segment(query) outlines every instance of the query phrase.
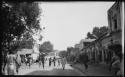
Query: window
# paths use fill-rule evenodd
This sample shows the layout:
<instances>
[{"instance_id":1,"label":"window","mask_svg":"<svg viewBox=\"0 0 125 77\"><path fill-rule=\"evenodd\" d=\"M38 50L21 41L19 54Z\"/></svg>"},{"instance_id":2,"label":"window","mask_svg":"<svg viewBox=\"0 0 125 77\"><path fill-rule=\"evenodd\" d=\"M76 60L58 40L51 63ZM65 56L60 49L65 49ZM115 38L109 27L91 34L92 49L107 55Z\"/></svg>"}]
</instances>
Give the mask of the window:
<instances>
[{"instance_id":1,"label":"window","mask_svg":"<svg viewBox=\"0 0 125 77\"><path fill-rule=\"evenodd\" d=\"M114 19L114 29L117 30L117 21L118 20Z\"/></svg>"}]
</instances>

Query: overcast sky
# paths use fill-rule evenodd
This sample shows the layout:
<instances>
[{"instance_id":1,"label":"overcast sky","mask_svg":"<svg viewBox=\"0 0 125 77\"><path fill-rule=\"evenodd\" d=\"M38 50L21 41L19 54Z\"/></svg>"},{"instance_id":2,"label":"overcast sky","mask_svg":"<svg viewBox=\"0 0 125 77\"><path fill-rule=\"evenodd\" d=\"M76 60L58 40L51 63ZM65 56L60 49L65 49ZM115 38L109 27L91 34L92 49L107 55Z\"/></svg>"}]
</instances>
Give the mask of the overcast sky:
<instances>
[{"instance_id":1,"label":"overcast sky","mask_svg":"<svg viewBox=\"0 0 125 77\"><path fill-rule=\"evenodd\" d=\"M80 40L85 38L87 33L88 32L92 32L93 27L97 26L99 27L104 26L108 26L107 14L107 10L115 3L113 2L54 2L43 2L40 4L40 8L42 8L42 14L40 24L41 26L45 26L45 30L42 33L43 37L44 37L42 42L46 41L50 41L54 46L54 49L61 50L66 50L66 48L70 46L74 46L75 44L80 42Z\"/></svg>"}]
</instances>

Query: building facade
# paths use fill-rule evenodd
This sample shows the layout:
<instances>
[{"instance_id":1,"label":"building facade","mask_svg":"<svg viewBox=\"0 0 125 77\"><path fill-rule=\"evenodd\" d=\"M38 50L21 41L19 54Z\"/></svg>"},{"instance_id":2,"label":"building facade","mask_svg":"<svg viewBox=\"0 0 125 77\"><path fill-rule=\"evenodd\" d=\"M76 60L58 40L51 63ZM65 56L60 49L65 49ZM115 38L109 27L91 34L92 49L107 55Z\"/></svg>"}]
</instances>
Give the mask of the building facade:
<instances>
[{"instance_id":1,"label":"building facade","mask_svg":"<svg viewBox=\"0 0 125 77\"><path fill-rule=\"evenodd\" d=\"M105 37L106 38L102 40L102 45L107 39L108 42L112 42L111 41L116 44L122 44L122 27L123 29L122 21L122 17L123 9L122 11L123 6L122 8L122 2L115 2L117 3L113 3L115 4L109 9L107 13L108 13L108 22L109 32L109 36Z\"/></svg>"},{"instance_id":2,"label":"building facade","mask_svg":"<svg viewBox=\"0 0 125 77\"><path fill-rule=\"evenodd\" d=\"M103 36L97 39L90 44L88 43L86 44L85 42L84 45L83 51L86 51L86 54L87 52L90 60L91 61L96 63L101 62L106 62L106 63L110 61L113 54L113 53L110 52L107 47L112 44L121 44L122 46L122 29L123 25L122 24L123 20L122 16L123 16L122 2L115 2L107 12L108 16L108 24L109 32L104 34Z\"/></svg>"}]
</instances>

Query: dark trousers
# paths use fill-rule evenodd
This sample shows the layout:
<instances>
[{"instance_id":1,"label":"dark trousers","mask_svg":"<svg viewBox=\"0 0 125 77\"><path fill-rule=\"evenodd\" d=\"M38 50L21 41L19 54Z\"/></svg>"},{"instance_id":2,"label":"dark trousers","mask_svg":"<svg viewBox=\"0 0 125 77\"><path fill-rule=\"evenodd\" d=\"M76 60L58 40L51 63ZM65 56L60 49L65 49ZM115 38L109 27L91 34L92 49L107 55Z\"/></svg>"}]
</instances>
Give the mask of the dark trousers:
<instances>
[{"instance_id":1,"label":"dark trousers","mask_svg":"<svg viewBox=\"0 0 125 77\"><path fill-rule=\"evenodd\" d=\"M44 62L42 62L42 65L44 69Z\"/></svg>"},{"instance_id":2,"label":"dark trousers","mask_svg":"<svg viewBox=\"0 0 125 77\"><path fill-rule=\"evenodd\" d=\"M54 62L54 67L55 65L55 60Z\"/></svg>"},{"instance_id":3,"label":"dark trousers","mask_svg":"<svg viewBox=\"0 0 125 77\"><path fill-rule=\"evenodd\" d=\"M49 60L49 66L51 66L51 62Z\"/></svg>"},{"instance_id":4,"label":"dark trousers","mask_svg":"<svg viewBox=\"0 0 125 77\"><path fill-rule=\"evenodd\" d=\"M88 65L85 61L83 64L84 64L86 71L88 69Z\"/></svg>"}]
</instances>

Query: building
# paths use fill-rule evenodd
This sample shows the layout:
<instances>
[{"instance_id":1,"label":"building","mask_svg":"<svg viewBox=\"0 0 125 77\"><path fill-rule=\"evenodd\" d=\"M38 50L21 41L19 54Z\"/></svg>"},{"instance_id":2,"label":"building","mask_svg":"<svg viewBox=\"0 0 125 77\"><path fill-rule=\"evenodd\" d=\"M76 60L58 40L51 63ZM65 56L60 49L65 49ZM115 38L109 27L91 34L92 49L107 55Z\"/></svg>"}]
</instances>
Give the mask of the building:
<instances>
[{"instance_id":1,"label":"building","mask_svg":"<svg viewBox=\"0 0 125 77\"><path fill-rule=\"evenodd\" d=\"M106 47L112 43L115 44L122 44L122 26L123 28L122 21L122 12L123 14L122 6L122 2L115 2L111 8L109 9L107 13L108 13L108 20L109 34L108 32L106 36L102 38L102 45Z\"/></svg>"},{"instance_id":2,"label":"building","mask_svg":"<svg viewBox=\"0 0 125 77\"><path fill-rule=\"evenodd\" d=\"M118 30L121 30L122 28L122 24L121 26L122 23L121 22L122 18L121 20L122 16L122 2L116 2L108 11L108 23L110 30L110 32L114 32Z\"/></svg>"},{"instance_id":3,"label":"building","mask_svg":"<svg viewBox=\"0 0 125 77\"><path fill-rule=\"evenodd\" d=\"M80 42L82 49L86 48L87 47L93 43L91 42L93 42L97 39L82 39Z\"/></svg>"},{"instance_id":4,"label":"building","mask_svg":"<svg viewBox=\"0 0 125 77\"><path fill-rule=\"evenodd\" d=\"M73 47L78 48L80 49L80 44L74 44L76 45Z\"/></svg>"},{"instance_id":5,"label":"building","mask_svg":"<svg viewBox=\"0 0 125 77\"><path fill-rule=\"evenodd\" d=\"M107 47L112 44L122 44L122 30L123 24L122 26L123 18L122 20L123 13L122 15L123 11L122 2L115 2L107 12L108 14L108 25L109 31L110 32L106 33L99 38L94 41L86 47L84 48L85 52L86 50L89 56L89 60L90 59L95 62L105 62L107 61L107 57L110 61L113 54L112 52L111 54Z\"/></svg>"},{"instance_id":6,"label":"building","mask_svg":"<svg viewBox=\"0 0 125 77\"><path fill-rule=\"evenodd\" d=\"M89 57L90 61L95 62L95 63L98 62L107 62L107 57L110 61L111 59L111 58L113 54L112 52L111 54L107 47L112 44L122 44L122 31L123 23L122 25L123 21L123 17L122 19L123 15L123 6L122 2L115 2L107 12L108 16L108 24L109 32L104 34L100 37L97 39L93 41L89 41L85 40L85 42L83 39L84 48L83 46L83 51L87 53Z\"/></svg>"},{"instance_id":7,"label":"building","mask_svg":"<svg viewBox=\"0 0 125 77\"><path fill-rule=\"evenodd\" d=\"M32 54L34 52L33 49L20 49L22 50L18 50L17 53L17 54L21 55Z\"/></svg>"}]
</instances>

